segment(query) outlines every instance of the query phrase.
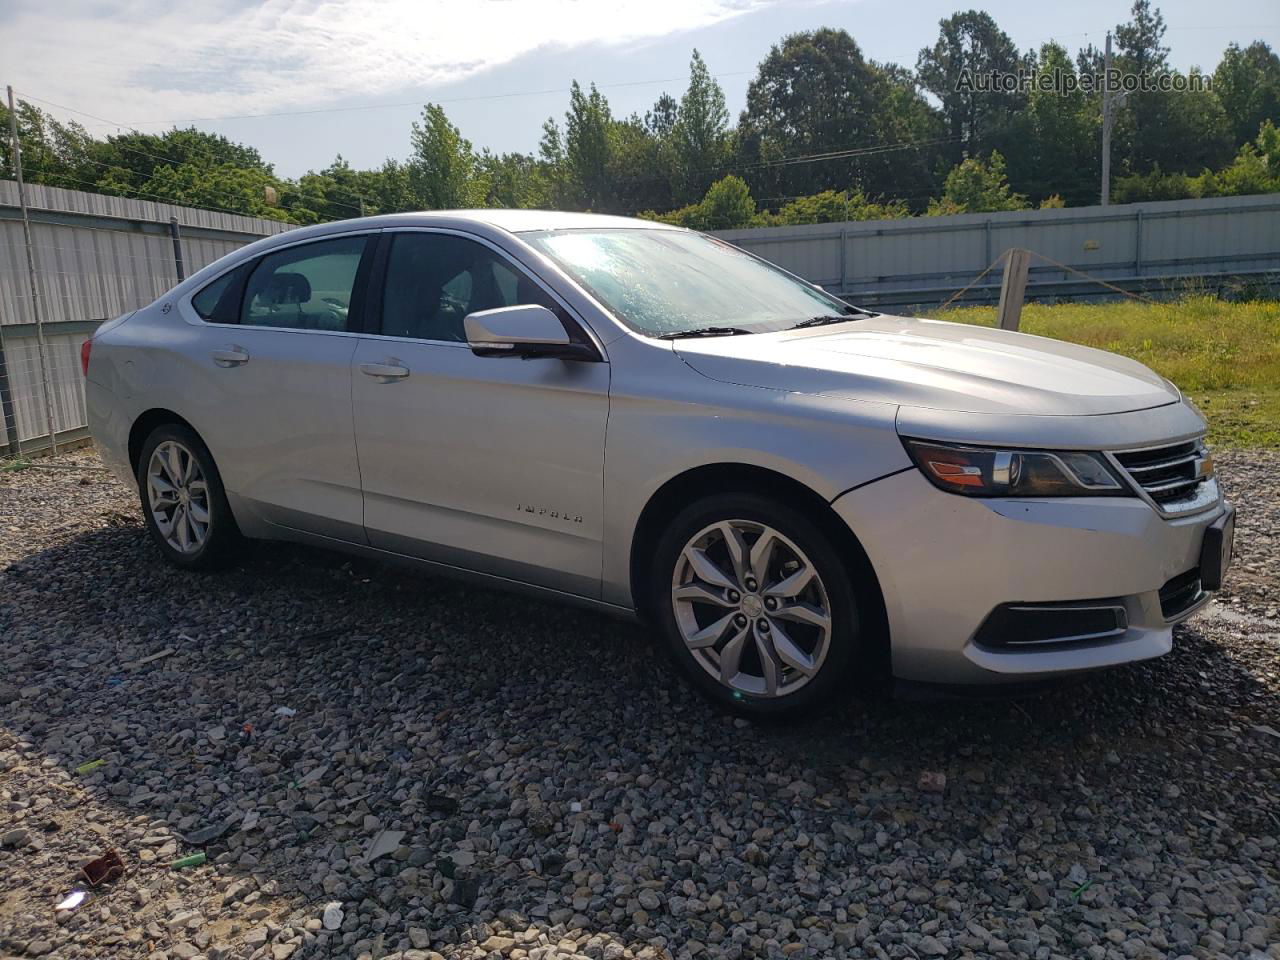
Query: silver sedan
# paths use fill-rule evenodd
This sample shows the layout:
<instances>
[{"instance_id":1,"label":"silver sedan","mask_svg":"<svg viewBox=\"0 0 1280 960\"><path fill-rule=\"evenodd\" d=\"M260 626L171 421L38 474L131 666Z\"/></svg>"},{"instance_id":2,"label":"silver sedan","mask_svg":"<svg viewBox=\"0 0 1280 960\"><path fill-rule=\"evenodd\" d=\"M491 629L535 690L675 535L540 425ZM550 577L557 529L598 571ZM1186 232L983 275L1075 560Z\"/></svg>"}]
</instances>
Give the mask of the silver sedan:
<instances>
[{"instance_id":1,"label":"silver sedan","mask_svg":"<svg viewBox=\"0 0 1280 960\"><path fill-rule=\"evenodd\" d=\"M84 349L91 428L104 459L138 489L148 528L163 556L184 569L227 563L244 536L318 544L572 601L653 623L692 685L728 708L759 715L791 714L888 679L933 684L989 684L1033 680L1158 656L1171 649L1172 624L1194 612L1219 585L1231 551L1233 509L1220 496L1199 415L1174 386L1134 360L1028 335L866 312L730 245L696 233L633 219L527 211L479 211L375 217L291 231L246 247L205 268L146 308L103 325Z\"/></svg>"}]
</instances>

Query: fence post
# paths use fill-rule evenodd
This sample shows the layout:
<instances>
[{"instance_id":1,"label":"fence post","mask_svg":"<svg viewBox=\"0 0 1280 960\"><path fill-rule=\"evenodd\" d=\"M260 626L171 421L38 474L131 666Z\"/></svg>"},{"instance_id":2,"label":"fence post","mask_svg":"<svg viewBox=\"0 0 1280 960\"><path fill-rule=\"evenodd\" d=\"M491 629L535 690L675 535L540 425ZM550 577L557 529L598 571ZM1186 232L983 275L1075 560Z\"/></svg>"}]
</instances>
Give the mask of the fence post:
<instances>
[{"instance_id":1,"label":"fence post","mask_svg":"<svg viewBox=\"0 0 1280 960\"><path fill-rule=\"evenodd\" d=\"M10 84L7 89L14 172L17 185L23 225L32 311L36 327L38 355L42 378L46 416L52 453L57 454L56 426L47 353L39 301L30 224L25 192L13 89Z\"/></svg>"},{"instance_id":2,"label":"fence post","mask_svg":"<svg viewBox=\"0 0 1280 960\"><path fill-rule=\"evenodd\" d=\"M181 239L177 217L172 215L169 219L169 230L172 242L177 278L180 283L185 279L185 268L181 245Z\"/></svg>"},{"instance_id":3,"label":"fence post","mask_svg":"<svg viewBox=\"0 0 1280 960\"><path fill-rule=\"evenodd\" d=\"M1028 274L1029 260L1028 251L1020 248L1011 248L1006 254L998 311L998 325L1000 329L1018 331L1021 311L1023 303Z\"/></svg>"},{"instance_id":4,"label":"fence post","mask_svg":"<svg viewBox=\"0 0 1280 960\"><path fill-rule=\"evenodd\" d=\"M0 419L3 423L6 439L7 453L21 455L21 441L17 425L4 346L3 326L0 324Z\"/></svg>"},{"instance_id":5,"label":"fence post","mask_svg":"<svg viewBox=\"0 0 1280 960\"><path fill-rule=\"evenodd\" d=\"M1138 207L1135 214L1135 276L1141 276L1143 268L1143 223L1144 219L1142 207Z\"/></svg>"},{"instance_id":6,"label":"fence post","mask_svg":"<svg viewBox=\"0 0 1280 960\"><path fill-rule=\"evenodd\" d=\"M847 227L842 227L840 234L840 292L842 296L846 293L847 281L847 246L848 232Z\"/></svg>"}]
</instances>

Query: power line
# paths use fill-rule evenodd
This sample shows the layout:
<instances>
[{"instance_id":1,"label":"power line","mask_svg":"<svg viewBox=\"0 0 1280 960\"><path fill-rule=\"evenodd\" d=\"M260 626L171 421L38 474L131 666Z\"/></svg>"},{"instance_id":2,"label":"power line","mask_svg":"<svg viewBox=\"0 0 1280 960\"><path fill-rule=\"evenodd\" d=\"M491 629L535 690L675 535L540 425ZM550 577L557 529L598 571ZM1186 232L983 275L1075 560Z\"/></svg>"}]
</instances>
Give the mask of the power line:
<instances>
[{"instance_id":1,"label":"power line","mask_svg":"<svg viewBox=\"0 0 1280 960\"><path fill-rule=\"evenodd\" d=\"M716 173L722 171L739 171L843 159L851 159L908 149L959 142L963 138L951 137L899 142L890 144L861 144L813 153L745 163L725 163L710 167L688 170L687 173ZM24 93L24 98L94 118L115 126L124 126L97 116L93 114ZM175 162L172 158L165 158L134 148L116 144L123 151L134 153L171 164ZM626 178L628 183L650 182L666 178L666 174L655 174L650 176ZM90 160L86 162L113 169L122 169ZM335 205L354 210L359 210L355 206L335 202ZM670 81L637 81L629 85ZM334 110L343 110L351 108L330 108Z\"/></svg>"}]
</instances>

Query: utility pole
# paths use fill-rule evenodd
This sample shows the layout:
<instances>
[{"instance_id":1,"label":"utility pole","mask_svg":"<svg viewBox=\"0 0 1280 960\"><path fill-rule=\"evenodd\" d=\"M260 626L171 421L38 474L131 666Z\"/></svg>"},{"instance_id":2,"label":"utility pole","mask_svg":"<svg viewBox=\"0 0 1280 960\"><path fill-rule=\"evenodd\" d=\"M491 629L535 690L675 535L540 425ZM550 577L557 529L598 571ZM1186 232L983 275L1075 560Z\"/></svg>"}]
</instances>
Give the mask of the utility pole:
<instances>
[{"instance_id":1,"label":"utility pole","mask_svg":"<svg viewBox=\"0 0 1280 960\"><path fill-rule=\"evenodd\" d=\"M1102 104L1102 146L1101 169L1101 206L1109 206L1110 192L1111 141L1113 118L1110 84L1110 75L1112 67L1112 36L1108 31L1105 42Z\"/></svg>"},{"instance_id":2,"label":"utility pole","mask_svg":"<svg viewBox=\"0 0 1280 960\"><path fill-rule=\"evenodd\" d=\"M52 453L57 454L56 427L54 415L47 351L41 315L30 225L21 161L21 151L17 125L14 92L11 84L7 89L12 157L22 217L28 270L29 289L33 317L36 327L38 356L42 377L46 416Z\"/></svg>"}]
</instances>

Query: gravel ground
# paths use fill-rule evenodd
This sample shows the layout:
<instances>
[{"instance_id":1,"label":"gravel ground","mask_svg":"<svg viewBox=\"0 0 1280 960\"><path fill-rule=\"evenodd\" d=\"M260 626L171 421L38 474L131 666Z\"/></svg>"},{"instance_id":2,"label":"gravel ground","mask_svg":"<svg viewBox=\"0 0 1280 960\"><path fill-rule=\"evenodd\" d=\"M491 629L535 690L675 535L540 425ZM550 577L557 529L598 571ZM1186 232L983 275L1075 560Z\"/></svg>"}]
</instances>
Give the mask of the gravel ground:
<instances>
[{"instance_id":1,"label":"gravel ground","mask_svg":"<svg viewBox=\"0 0 1280 960\"><path fill-rule=\"evenodd\" d=\"M642 630L600 617L295 547L259 545L239 568L216 576L182 574L165 567L143 532L132 495L98 469L31 469L0 474L0 956L219 958L356 957L857 957L1280 957L1280 549L1280 455L1225 454L1219 468L1241 509L1237 563L1221 600L1178 632L1174 654L1020 701L850 704L805 726L761 727L719 716L669 676ZM54 913L82 864L114 846L128 870L71 912ZM206 864L171 870L169 862L202 850ZM91 452L53 462L94 467Z\"/></svg>"}]
</instances>

